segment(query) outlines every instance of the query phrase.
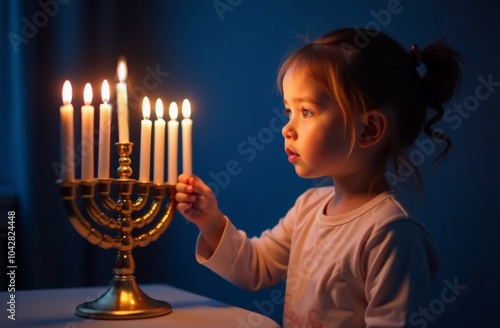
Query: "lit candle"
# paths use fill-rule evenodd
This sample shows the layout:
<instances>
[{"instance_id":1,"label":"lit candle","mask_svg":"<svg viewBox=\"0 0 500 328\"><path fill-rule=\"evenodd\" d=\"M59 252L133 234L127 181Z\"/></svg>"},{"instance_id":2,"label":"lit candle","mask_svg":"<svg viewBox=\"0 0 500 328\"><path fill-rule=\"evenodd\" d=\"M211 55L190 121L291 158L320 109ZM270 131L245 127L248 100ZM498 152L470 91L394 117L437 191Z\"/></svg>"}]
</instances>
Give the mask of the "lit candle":
<instances>
[{"instance_id":1,"label":"lit candle","mask_svg":"<svg viewBox=\"0 0 500 328\"><path fill-rule=\"evenodd\" d=\"M149 119L150 115L150 103L148 98L144 96L142 108L143 118L144 118L141 122L141 138L140 161L140 168L139 181L150 181L150 166L151 144L151 139L152 123Z\"/></svg>"},{"instance_id":2,"label":"lit candle","mask_svg":"<svg viewBox=\"0 0 500 328\"><path fill-rule=\"evenodd\" d=\"M65 81L62 91L63 106L60 107L61 133L61 156L62 178L63 181L71 181L75 180L74 163L74 120L73 118L75 112L71 103L72 97L72 89L69 81Z\"/></svg>"},{"instance_id":3,"label":"lit candle","mask_svg":"<svg viewBox=\"0 0 500 328\"><path fill-rule=\"evenodd\" d=\"M183 119L181 123L182 125L182 149L183 155L182 153L183 163L183 173L188 175L192 175L192 126L193 122L190 118L191 112L191 108L189 100L185 99L182 105L182 109Z\"/></svg>"},{"instance_id":4,"label":"lit candle","mask_svg":"<svg viewBox=\"0 0 500 328\"><path fill-rule=\"evenodd\" d=\"M126 61L124 57L120 57L118 63L117 69L119 81L116 86L117 102L118 128L119 132L119 143L125 143L129 142L128 117L128 100L127 81L126 83L127 75L127 70Z\"/></svg>"},{"instance_id":5,"label":"lit candle","mask_svg":"<svg viewBox=\"0 0 500 328\"><path fill-rule=\"evenodd\" d=\"M163 184L164 180L164 159L165 137L165 127L166 123L163 119L163 105L161 99L157 99L155 108L157 119L154 123L154 137L155 135L154 144L154 175L153 182L156 184Z\"/></svg>"},{"instance_id":6,"label":"lit candle","mask_svg":"<svg viewBox=\"0 0 500 328\"><path fill-rule=\"evenodd\" d=\"M108 82L104 79L102 86L101 94L103 103L100 106L100 118L99 141L99 148L98 171L98 178L103 179L109 179L110 157L110 140L111 118L111 105L108 103L110 98L110 91Z\"/></svg>"},{"instance_id":7,"label":"lit candle","mask_svg":"<svg viewBox=\"0 0 500 328\"><path fill-rule=\"evenodd\" d=\"M177 121L178 111L178 105L173 101L170 105L169 112L170 119L168 122L168 184L173 185L177 183L177 178L178 146L178 136L179 122Z\"/></svg>"},{"instance_id":8,"label":"lit candle","mask_svg":"<svg viewBox=\"0 0 500 328\"><path fill-rule=\"evenodd\" d=\"M93 145L94 117L94 107L90 105L92 101L92 90L91 86L88 82L84 89L84 101L85 105L81 107L82 121L82 150L81 154L82 158L82 180L89 180L93 179L94 175L93 158L94 149Z\"/></svg>"}]
</instances>

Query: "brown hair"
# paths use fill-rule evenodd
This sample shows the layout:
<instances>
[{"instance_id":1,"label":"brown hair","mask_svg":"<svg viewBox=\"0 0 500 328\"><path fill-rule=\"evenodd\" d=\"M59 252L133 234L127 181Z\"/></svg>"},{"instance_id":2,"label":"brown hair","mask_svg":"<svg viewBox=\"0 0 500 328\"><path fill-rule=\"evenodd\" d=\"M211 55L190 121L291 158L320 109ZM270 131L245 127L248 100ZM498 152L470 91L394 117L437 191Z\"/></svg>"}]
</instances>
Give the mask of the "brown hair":
<instances>
[{"instance_id":1,"label":"brown hair","mask_svg":"<svg viewBox=\"0 0 500 328\"><path fill-rule=\"evenodd\" d=\"M354 134L354 123L357 116L371 109L379 109L387 113L391 119L390 130L391 139L385 153L374 167L375 173L385 172L387 161L390 157L397 174L402 175L401 158L407 159L404 150L411 146L422 130L433 142L446 143L445 147L433 162L439 162L445 157L452 145L450 137L431 127L442 118L444 113L443 104L449 101L458 88L461 80L460 67L461 56L441 40L422 49L410 53L391 37L378 31L356 28L343 28L329 33L318 39L303 46L288 57L280 67L277 81L281 92L283 78L288 69L293 66L303 69L329 92L331 97L337 101L343 113L346 130ZM420 63L424 63L426 71L422 78L416 68ZM434 111L428 120L428 107ZM412 166L418 177L418 170L407 160ZM354 135L352 135L352 147L354 142Z\"/></svg>"}]
</instances>

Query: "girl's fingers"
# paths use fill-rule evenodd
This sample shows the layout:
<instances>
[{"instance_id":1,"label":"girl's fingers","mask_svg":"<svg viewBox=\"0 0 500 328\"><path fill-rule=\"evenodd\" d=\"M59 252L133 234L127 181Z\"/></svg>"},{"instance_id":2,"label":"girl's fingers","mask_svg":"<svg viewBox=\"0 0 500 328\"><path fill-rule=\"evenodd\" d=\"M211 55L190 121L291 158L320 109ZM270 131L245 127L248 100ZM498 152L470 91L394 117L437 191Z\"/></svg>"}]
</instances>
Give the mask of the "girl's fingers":
<instances>
[{"instance_id":1,"label":"girl's fingers","mask_svg":"<svg viewBox=\"0 0 500 328\"><path fill-rule=\"evenodd\" d=\"M178 182L182 183L187 184L190 177L190 176L187 175L183 173L178 176Z\"/></svg>"},{"instance_id":2,"label":"girl's fingers","mask_svg":"<svg viewBox=\"0 0 500 328\"><path fill-rule=\"evenodd\" d=\"M197 194L207 197L212 198L213 196L213 192L210 187L209 187L200 179L194 179L192 184L194 192Z\"/></svg>"},{"instance_id":3,"label":"girl's fingers","mask_svg":"<svg viewBox=\"0 0 500 328\"><path fill-rule=\"evenodd\" d=\"M175 198L177 202L187 202L191 203L195 201L196 200L196 196L191 193L186 193L178 192L175 194Z\"/></svg>"},{"instance_id":4,"label":"girl's fingers","mask_svg":"<svg viewBox=\"0 0 500 328\"><path fill-rule=\"evenodd\" d=\"M192 203L186 202L179 202L177 205L177 209L180 213L184 215L186 211L192 207Z\"/></svg>"},{"instance_id":5,"label":"girl's fingers","mask_svg":"<svg viewBox=\"0 0 500 328\"><path fill-rule=\"evenodd\" d=\"M193 191L193 187L191 185L182 183L181 184L180 182L176 184L176 192L187 193L192 193Z\"/></svg>"},{"instance_id":6,"label":"girl's fingers","mask_svg":"<svg viewBox=\"0 0 500 328\"><path fill-rule=\"evenodd\" d=\"M216 200L212 189L199 178L195 176L188 176L181 174L179 177L179 181L176 185L176 191L175 198L178 203L177 206L178 211L189 220L194 222L195 221L206 218L211 216L214 211L218 209Z\"/></svg>"}]
</instances>

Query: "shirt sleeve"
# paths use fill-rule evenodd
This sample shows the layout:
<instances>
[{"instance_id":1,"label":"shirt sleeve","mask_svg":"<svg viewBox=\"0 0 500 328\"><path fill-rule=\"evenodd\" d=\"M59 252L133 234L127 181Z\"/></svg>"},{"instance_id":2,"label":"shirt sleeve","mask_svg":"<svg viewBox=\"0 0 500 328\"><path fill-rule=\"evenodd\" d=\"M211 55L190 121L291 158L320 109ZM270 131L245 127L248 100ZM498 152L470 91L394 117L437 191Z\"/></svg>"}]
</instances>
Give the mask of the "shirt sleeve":
<instances>
[{"instance_id":1,"label":"shirt sleeve","mask_svg":"<svg viewBox=\"0 0 500 328\"><path fill-rule=\"evenodd\" d=\"M226 216L227 223L220 242L213 254L203 238L199 235L196 248L196 258L199 263L204 265L225 279L236 285L249 290L256 290L276 284L282 280L287 268L291 242L291 225L287 223L287 218L282 218L274 228L264 231L260 237L248 238L244 231L238 230Z\"/></svg>"},{"instance_id":2,"label":"shirt sleeve","mask_svg":"<svg viewBox=\"0 0 500 328\"><path fill-rule=\"evenodd\" d=\"M368 302L365 314L365 321L368 327L406 327L408 318L413 312L417 311L420 306L427 304L432 281L437 271L437 257L433 243L429 235L416 221L409 219L401 219L388 224L373 234L368 240L364 249L361 261L362 273L366 276L365 293Z\"/></svg>"}]
</instances>

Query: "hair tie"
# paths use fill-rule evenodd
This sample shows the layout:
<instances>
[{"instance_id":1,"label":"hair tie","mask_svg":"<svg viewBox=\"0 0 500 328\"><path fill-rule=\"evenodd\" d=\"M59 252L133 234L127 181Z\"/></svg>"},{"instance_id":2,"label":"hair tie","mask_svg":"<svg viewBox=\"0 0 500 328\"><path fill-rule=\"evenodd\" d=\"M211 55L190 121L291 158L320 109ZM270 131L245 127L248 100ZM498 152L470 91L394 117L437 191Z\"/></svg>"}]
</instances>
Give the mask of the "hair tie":
<instances>
[{"instance_id":1,"label":"hair tie","mask_svg":"<svg viewBox=\"0 0 500 328\"><path fill-rule=\"evenodd\" d=\"M415 67L419 67L421 64L421 53L420 49L417 44L412 44L410 48L410 55L412 56L414 64Z\"/></svg>"}]
</instances>

